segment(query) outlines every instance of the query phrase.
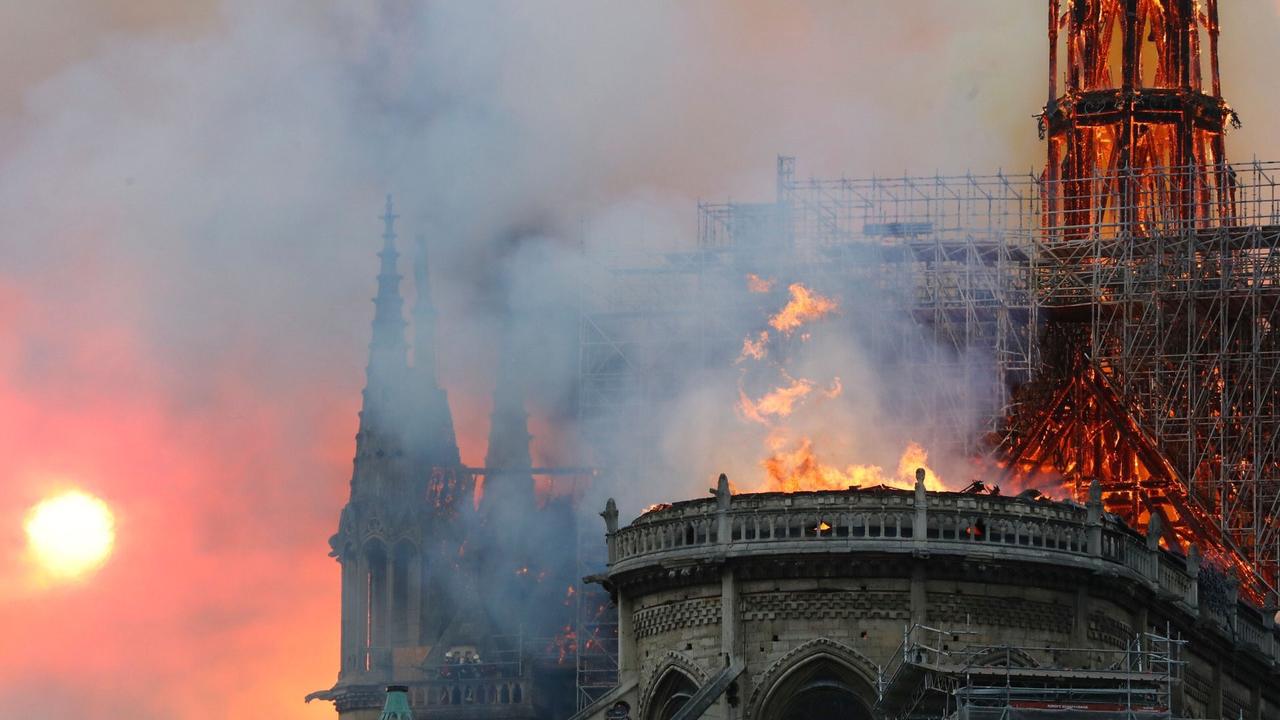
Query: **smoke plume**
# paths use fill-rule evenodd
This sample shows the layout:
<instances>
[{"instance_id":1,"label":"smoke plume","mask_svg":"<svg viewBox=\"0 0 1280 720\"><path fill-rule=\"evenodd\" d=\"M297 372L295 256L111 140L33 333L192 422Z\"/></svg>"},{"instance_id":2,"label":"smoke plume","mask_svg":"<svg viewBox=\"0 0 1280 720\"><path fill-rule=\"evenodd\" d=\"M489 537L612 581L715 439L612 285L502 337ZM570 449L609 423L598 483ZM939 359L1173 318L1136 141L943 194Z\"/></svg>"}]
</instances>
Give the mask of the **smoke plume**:
<instances>
[{"instance_id":1,"label":"smoke plume","mask_svg":"<svg viewBox=\"0 0 1280 720\"><path fill-rule=\"evenodd\" d=\"M333 709L299 699L332 681L338 662L338 570L324 551L347 491L369 327L383 195L396 197L402 248L419 232L431 245L441 383L449 390L465 463L481 464L502 327L515 326L532 419L535 463L575 462L588 452L574 426L578 290L599 271L586 257L636 258L693 245L697 198L770 199L774 154L793 154L816 176L1028 170L1041 156L1031 115L1043 104L1044 9L1034 2L922 0L910 6L865 2L439 2L63 0L0 7L0 166L0 555L0 714L7 717L322 718ZM731 359L680 378L652 473L624 487L601 487L589 504L616 493L630 515L649 502L701 495L712 472L759 478L764 428L739 431L738 392L762 393ZM829 419L811 428L858 462L893 465L901 445L874 425L895 378L874 376L856 336L844 331L858 316L846 294L840 315L792 355L793 369L816 383L805 402L826 403ZM119 517L116 554L98 574L74 586L48 587L33 577L22 551L21 517L26 508L62 486L84 487L107 500ZM1223 8L1225 91L1247 123L1231 146L1234 157L1280 154L1271 129L1280 103L1253 74L1280 61L1275 3L1247 2ZM743 339L769 315L728 319ZM844 400L824 398L838 375Z\"/></svg>"}]
</instances>

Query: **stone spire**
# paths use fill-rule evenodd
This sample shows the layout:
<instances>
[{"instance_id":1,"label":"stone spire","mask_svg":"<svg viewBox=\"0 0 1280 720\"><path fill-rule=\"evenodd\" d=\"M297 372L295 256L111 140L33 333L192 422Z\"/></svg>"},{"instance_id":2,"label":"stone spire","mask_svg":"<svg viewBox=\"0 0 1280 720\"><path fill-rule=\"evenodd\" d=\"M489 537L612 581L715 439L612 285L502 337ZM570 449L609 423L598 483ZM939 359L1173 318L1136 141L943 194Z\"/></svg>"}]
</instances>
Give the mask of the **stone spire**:
<instances>
[{"instance_id":1,"label":"stone spire","mask_svg":"<svg viewBox=\"0 0 1280 720\"><path fill-rule=\"evenodd\" d=\"M415 283L415 299L413 308L414 362L411 373L412 385L411 431L417 461L421 463L420 472L436 467L457 466L461 461L446 392L439 385L436 370L435 342L436 314L431 296L427 246L425 237L419 235L415 241L414 273Z\"/></svg>"},{"instance_id":2,"label":"stone spire","mask_svg":"<svg viewBox=\"0 0 1280 720\"><path fill-rule=\"evenodd\" d=\"M363 460L397 455L400 447L397 425L399 419L398 404L407 368L405 330L400 283L401 277L397 268L398 253L395 246L394 213L391 196L387 195L384 220L383 247L379 253L380 263L377 294L373 300L375 307L359 430L356 457L357 473Z\"/></svg>"}]
</instances>

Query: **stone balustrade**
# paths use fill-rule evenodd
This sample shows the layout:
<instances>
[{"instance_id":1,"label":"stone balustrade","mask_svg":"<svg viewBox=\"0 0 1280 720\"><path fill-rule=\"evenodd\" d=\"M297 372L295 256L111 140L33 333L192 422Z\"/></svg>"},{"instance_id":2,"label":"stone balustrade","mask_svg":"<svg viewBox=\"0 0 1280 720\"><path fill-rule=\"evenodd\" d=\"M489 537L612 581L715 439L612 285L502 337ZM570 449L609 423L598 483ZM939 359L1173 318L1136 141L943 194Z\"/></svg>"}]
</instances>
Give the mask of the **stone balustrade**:
<instances>
[{"instance_id":1,"label":"stone balustrade","mask_svg":"<svg viewBox=\"0 0 1280 720\"><path fill-rule=\"evenodd\" d=\"M475 678L438 680L408 684L412 705L432 707L434 712L439 712L449 707L463 707L479 705L528 705L529 697L522 679Z\"/></svg>"},{"instance_id":2,"label":"stone balustrade","mask_svg":"<svg viewBox=\"0 0 1280 720\"><path fill-rule=\"evenodd\" d=\"M915 490L835 491L730 495L724 481L714 497L677 503L645 513L628 526L618 528L613 504L606 511L611 574L656 565L704 558L772 554L864 552L973 555L991 551L1016 560L1082 567L1097 572L1122 574L1144 583L1161 596L1220 628L1234 642L1263 654L1274 664L1280 664L1280 642L1266 613L1240 602L1234 616L1218 619L1215 612L1199 607L1197 553L1188 558L1158 548L1158 535L1146 538L1103 511L1096 492L1088 505L1004 496L925 492L921 483Z\"/></svg>"}]
</instances>

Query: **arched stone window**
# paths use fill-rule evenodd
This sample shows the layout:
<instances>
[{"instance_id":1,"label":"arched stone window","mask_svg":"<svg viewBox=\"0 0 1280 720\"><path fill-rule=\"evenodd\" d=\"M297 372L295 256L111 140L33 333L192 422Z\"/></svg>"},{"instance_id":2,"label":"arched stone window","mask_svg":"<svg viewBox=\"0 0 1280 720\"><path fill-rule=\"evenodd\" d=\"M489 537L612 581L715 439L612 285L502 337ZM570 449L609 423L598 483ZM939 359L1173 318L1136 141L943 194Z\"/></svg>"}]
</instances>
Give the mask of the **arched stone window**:
<instances>
[{"instance_id":1,"label":"arched stone window","mask_svg":"<svg viewBox=\"0 0 1280 720\"><path fill-rule=\"evenodd\" d=\"M850 718L854 720L873 720L872 709L876 699L874 664L853 650L833 640L818 638L790 652L767 670L751 699L752 717L762 720L806 720L810 718Z\"/></svg>"},{"instance_id":2,"label":"arched stone window","mask_svg":"<svg viewBox=\"0 0 1280 720\"><path fill-rule=\"evenodd\" d=\"M388 578L388 556L385 545L379 540L375 539L367 543L365 549L365 558L367 570L365 594L368 604L365 633L367 647L383 647L387 646L386 629L386 621Z\"/></svg>"},{"instance_id":3,"label":"arched stone window","mask_svg":"<svg viewBox=\"0 0 1280 720\"><path fill-rule=\"evenodd\" d=\"M693 679L676 667L669 667L655 687L650 699L644 720L671 720L683 705L688 702L698 688Z\"/></svg>"},{"instance_id":4,"label":"arched stone window","mask_svg":"<svg viewBox=\"0 0 1280 720\"><path fill-rule=\"evenodd\" d=\"M767 700L760 716L763 720L808 720L812 718L855 718L859 720L871 720L872 716L864 680L852 668L831 657L816 657L801 664L779 682Z\"/></svg>"},{"instance_id":5,"label":"arched stone window","mask_svg":"<svg viewBox=\"0 0 1280 720\"><path fill-rule=\"evenodd\" d=\"M391 636L389 644L396 645L414 645L417 638L409 638L409 618L412 593L420 592L420 587L416 587L418 579L410 572L417 560L416 550L408 541L402 541L395 546L391 571Z\"/></svg>"}]
</instances>

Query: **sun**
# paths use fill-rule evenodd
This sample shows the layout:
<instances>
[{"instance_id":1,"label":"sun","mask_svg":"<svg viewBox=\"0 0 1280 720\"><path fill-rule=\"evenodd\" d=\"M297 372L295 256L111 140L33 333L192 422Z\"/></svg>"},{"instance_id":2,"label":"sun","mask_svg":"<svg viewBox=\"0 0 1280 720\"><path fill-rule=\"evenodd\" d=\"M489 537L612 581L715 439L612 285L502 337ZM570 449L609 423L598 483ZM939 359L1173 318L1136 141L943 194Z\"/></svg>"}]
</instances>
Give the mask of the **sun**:
<instances>
[{"instance_id":1,"label":"sun","mask_svg":"<svg viewBox=\"0 0 1280 720\"><path fill-rule=\"evenodd\" d=\"M79 490L71 490L42 500L27 512L25 522L28 550L39 565L53 577L69 579L84 575L100 567L110 555L115 539L115 525L113 513L103 500Z\"/></svg>"}]
</instances>

